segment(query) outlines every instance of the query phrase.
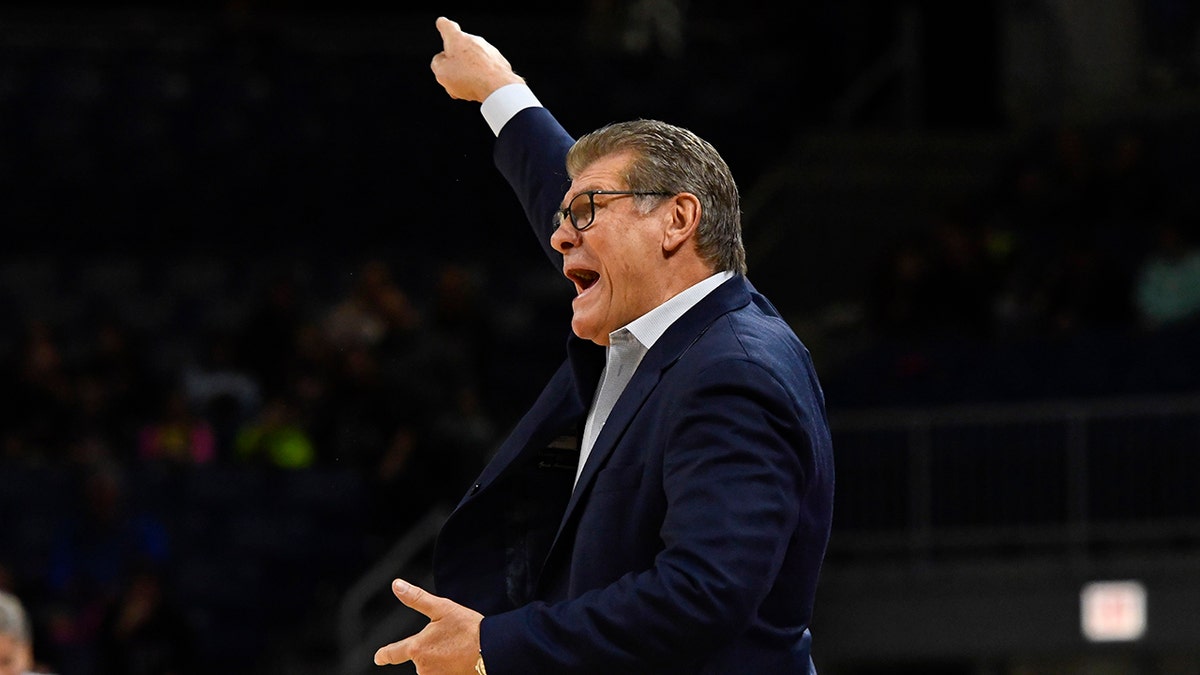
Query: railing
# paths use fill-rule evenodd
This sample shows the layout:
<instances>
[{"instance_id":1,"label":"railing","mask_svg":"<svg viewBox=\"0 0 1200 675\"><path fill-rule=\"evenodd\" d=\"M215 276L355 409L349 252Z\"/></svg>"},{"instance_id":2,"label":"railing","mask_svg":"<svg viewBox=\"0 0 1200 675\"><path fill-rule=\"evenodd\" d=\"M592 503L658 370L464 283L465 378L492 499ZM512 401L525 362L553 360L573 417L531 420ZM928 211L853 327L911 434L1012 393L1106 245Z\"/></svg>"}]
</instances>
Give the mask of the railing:
<instances>
[{"instance_id":1,"label":"railing","mask_svg":"<svg viewBox=\"0 0 1200 675\"><path fill-rule=\"evenodd\" d=\"M870 99L885 87L898 80L900 84L902 101L900 120L906 128L913 128L920 123L923 113L920 100L921 91L920 44L922 29L921 11L913 3L904 3L900 9L893 45L864 72L857 77L833 106L834 124L848 128Z\"/></svg>"},{"instance_id":2,"label":"railing","mask_svg":"<svg viewBox=\"0 0 1200 675\"><path fill-rule=\"evenodd\" d=\"M345 593L339 607L337 625L341 661L338 671L342 675L354 675L372 671L372 656L377 648L419 631L421 619L419 614L404 607L390 595L390 582L396 577L403 576L423 587L431 587L428 568L419 564L422 554L428 551L450 512L447 506L441 505L432 509L419 521ZM377 606L382 597L382 609Z\"/></svg>"},{"instance_id":3,"label":"railing","mask_svg":"<svg viewBox=\"0 0 1200 675\"><path fill-rule=\"evenodd\" d=\"M830 560L895 556L924 560L943 555L1052 552L1084 556L1112 548L1200 547L1200 396L1175 397L864 412L837 415L832 421L837 469L837 492Z\"/></svg>"}]
</instances>

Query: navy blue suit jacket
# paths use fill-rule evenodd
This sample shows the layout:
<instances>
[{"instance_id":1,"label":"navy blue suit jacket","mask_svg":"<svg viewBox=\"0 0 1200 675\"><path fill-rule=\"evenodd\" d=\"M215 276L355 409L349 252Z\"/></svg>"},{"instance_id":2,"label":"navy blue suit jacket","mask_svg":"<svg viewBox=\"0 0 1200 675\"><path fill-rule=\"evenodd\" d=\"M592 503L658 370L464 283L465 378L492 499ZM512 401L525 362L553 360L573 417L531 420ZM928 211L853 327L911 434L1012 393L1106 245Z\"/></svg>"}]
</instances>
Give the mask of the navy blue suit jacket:
<instances>
[{"instance_id":1,"label":"navy blue suit jacket","mask_svg":"<svg viewBox=\"0 0 1200 675\"><path fill-rule=\"evenodd\" d=\"M481 626L482 650L490 675L589 673L789 674L811 672L809 624L818 574L829 534L833 491L833 460L822 395L808 352L766 299L739 275L712 292L668 329L646 355L609 416L572 492L581 429L604 362L604 348L571 336L567 358L445 524L434 553L437 592L486 615ZM563 158L572 141L545 109L523 110L504 127L496 144L496 162L522 201L542 245L556 263L562 260L549 246L552 218L567 188Z\"/></svg>"}]
</instances>

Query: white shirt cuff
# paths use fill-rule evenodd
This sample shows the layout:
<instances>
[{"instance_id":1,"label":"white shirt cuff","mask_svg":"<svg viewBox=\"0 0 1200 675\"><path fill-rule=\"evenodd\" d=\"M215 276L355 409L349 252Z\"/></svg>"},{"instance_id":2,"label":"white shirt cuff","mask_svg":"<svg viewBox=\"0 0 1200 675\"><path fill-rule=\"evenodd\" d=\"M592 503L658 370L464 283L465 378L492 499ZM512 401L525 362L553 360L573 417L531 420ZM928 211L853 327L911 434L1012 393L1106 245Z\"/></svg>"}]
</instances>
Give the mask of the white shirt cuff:
<instances>
[{"instance_id":1,"label":"white shirt cuff","mask_svg":"<svg viewBox=\"0 0 1200 675\"><path fill-rule=\"evenodd\" d=\"M527 84L515 83L501 87L488 96L482 104L481 112L494 134L498 136L504 125L521 110L532 107L543 107Z\"/></svg>"}]
</instances>

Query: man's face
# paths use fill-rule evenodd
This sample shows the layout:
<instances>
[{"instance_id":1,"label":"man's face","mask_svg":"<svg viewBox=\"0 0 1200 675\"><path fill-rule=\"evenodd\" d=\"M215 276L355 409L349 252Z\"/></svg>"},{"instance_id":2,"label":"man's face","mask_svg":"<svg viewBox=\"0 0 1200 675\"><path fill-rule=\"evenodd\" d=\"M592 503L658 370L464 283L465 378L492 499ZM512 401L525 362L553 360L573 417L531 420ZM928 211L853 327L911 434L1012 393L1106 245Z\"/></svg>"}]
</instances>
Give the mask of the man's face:
<instances>
[{"instance_id":1,"label":"man's face","mask_svg":"<svg viewBox=\"0 0 1200 675\"><path fill-rule=\"evenodd\" d=\"M0 675L22 675L32 666L29 645L17 640L12 636L0 633Z\"/></svg>"},{"instance_id":2,"label":"man's face","mask_svg":"<svg viewBox=\"0 0 1200 675\"><path fill-rule=\"evenodd\" d=\"M565 218L552 236L551 245L564 256L563 273L575 284L577 293L572 303L573 310L572 329L578 337L604 345L609 344L609 334L643 315L666 300L661 276L663 272L663 234L667 209L660 203L643 215L634 196L597 194L595 198L595 216L592 225L583 232L577 231ZM575 176L562 204L566 206L575 195L591 190L627 190L621 175L632 156L627 152L601 158Z\"/></svg>"}]
</instances>

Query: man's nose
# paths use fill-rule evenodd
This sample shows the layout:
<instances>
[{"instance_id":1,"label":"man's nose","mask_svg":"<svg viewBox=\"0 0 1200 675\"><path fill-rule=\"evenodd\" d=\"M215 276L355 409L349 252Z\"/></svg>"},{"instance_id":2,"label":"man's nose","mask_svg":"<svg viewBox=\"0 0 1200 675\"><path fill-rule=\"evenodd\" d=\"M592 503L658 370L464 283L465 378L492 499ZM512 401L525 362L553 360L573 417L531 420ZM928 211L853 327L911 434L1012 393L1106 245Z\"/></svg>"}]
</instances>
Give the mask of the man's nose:
<instances>
[{"instance_id":1,"label":"man's nose","mask_svg":"<svg viewBox=\"0 0 1200 675\"><path fill-rule=\"evenodd\" d=\"M581 233L572 226L569 220L564 218L551 235L551 247L560 253L565 253L568 249L578 246Z\"/></svg>"}]
</instances>

